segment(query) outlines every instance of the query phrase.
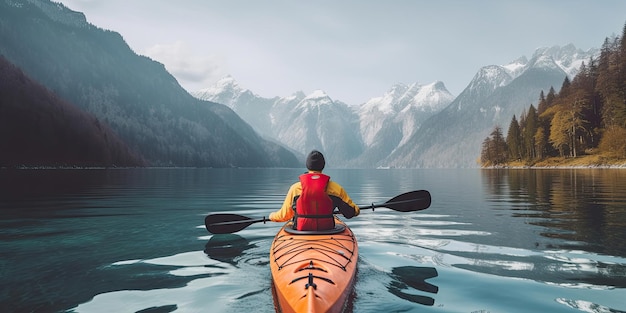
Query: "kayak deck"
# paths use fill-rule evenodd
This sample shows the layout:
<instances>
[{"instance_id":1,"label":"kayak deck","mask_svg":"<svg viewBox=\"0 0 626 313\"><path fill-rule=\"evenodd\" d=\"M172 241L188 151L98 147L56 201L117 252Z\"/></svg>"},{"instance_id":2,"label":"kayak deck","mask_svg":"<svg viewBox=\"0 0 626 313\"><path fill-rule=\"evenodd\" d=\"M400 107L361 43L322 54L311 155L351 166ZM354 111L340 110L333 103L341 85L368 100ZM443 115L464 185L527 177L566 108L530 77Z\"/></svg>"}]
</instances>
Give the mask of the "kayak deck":
<instances>
[{"instance_id":1,"label":"kayak deck","mask_svg":"<svg viewBox=\"0 0 626 313\"><path fill-rule=\"evenodd\" d=\"M322 233L293 231L289 222L277 233L270 250L270 264L276 309L283 312L342 312L352 291L357 268L358 248L355 236L349 228L340 220L336 219L336 229Z\"/></svg>"}]
</instances>

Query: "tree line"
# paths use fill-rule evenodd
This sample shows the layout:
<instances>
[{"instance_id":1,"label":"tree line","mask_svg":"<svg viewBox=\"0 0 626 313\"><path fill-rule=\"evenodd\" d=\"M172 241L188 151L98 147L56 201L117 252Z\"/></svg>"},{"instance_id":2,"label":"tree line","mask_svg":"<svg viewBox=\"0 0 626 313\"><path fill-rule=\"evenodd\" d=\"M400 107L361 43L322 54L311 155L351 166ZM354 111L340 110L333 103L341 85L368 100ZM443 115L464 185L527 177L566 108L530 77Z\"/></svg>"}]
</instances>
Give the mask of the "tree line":
<instances>
[{"instance_id":1,"label":"tree line","mask_svg":"<svg viewBox=\"0 0 626 313\"><path fill-rule=\"evenodd\" d=\"M602 46L600 54L597 58L591 58L588 63L583 63L578 74L571 80L566 77L558 93L551 87L547 94L542 91L539 96L539 102L536 108L532 103L520 116L519 121L514 114L505 137L501 126L496 126L492 132L483 142L481 152L481 166L496 166L518 161L528 165L550 157L566 157L573 158L583 155L598 154L611 158L626 159L626 39L626 24L620 37L606 38Z\"/></svg>"}]
</instances>

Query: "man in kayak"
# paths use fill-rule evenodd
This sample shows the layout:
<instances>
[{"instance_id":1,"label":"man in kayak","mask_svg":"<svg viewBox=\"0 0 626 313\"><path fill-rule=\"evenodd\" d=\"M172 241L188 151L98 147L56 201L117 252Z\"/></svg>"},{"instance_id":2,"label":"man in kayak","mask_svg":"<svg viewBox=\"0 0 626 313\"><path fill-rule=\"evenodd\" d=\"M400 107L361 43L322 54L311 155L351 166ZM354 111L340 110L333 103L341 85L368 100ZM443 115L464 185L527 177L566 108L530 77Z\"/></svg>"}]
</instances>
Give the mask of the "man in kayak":
<instances>
[{"instance_id":1,"label":"man in kayak","mask_svg":"<svg viewBox=\"0 0 626 313\"><path fill-rule=\"evenodd\" d=\"M334 220L333 211L336 206L347 219L358 215L360 211L358 206L354 204L343 187L334 181L330 181L330 177L322 173L325 166L325 160L323 154L316 150L312 150L308 156L306 161L306 165L308 172L300 176L298 181L291 186L286 196L281 209L269 215L269 220L276 222L284 222L293 219L294 223L294 229L309 231L334 229Z\"/></svg>"}]
</instances>

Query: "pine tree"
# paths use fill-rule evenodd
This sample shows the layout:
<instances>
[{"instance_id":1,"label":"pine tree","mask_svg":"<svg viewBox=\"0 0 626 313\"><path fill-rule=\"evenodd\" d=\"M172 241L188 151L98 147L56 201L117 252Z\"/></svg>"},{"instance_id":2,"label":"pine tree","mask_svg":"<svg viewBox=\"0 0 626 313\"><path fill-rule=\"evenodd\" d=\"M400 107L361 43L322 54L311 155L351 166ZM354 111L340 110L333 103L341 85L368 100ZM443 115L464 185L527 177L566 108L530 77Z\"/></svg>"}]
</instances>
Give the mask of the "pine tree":
<instances>
[{"instance_id":1,"label":"pine tree","mask_svg":"<svg viewBox=\"0 0 626 313\"><path fill-rule=\"evenodd\" d=\"M522 158L521 151L522 147L521 146L521 135L520 126L517 120L515 114L511 121L508 129L506 141L509 158L512 160L519 160Z\"/></svg>"},{"instance_id":2,"label":"pine tree","mask_svg":"<svg viewBox=\"0 0 626 313\"><path fill-rule=\"evenodd\" d=\"M531 104L528 111L525 121L524 127L522 131L523 135L523 147L525 151L526 157L530 160L534 160L537 156L535 148L535 134L538 128L538 116L535 107Z\"/></svg>"},{"instance_id":3,"label":"pine tree","mask_svg":"<svg viewBox=\"0 0 626 313\"><path fill-rule=\"evenodd\" d=\"M606 38L601 50L598 66L599 73L597 83L597 87L598 91L601 95L603 102L603 106L601 114L605 127L616 125L623 125L626 121L624 106L624 97L620 97L619 78L619 49L619 38L610 39Z\"/></svg>"},{"instance_id":4,"label":"pine tree","mask_svg":"<svg viewBox=\"0 0 626 313\"><path fill-rule=\"evenodd\" d=\"M548 103L544 94L544 93L543 89L540 93L538 108L538 114L541 115L548 107Z\"/></svg>"},{"instance_id":5,"label":"pine tree","mask_svg":"<svg viewBox=\"0 0 626 313\"><path fill-rule=\"evenodd\" d=\"M507 145L504 139L501 127L496 126L490 135L490 137L487 137L483 142L481 153L481 164L484 166L495 166L505 164L507 160Z\"/></svg>"}]
</instances>

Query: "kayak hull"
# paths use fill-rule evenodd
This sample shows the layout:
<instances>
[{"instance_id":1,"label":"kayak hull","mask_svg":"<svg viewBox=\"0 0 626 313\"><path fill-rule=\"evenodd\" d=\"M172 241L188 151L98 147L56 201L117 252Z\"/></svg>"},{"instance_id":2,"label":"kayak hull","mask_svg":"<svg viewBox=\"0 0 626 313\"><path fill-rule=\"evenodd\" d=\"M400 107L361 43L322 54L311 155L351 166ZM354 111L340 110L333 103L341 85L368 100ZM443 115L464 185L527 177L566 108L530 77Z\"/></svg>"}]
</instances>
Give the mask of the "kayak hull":
<instances>
[{"instance_id":1,"label":"kayak hull","mask_svg":"<svg viewBox=\"0 0 626 313\"><path fill-rule=\"evenodd\" d=\"M335 219L336 229L324 233L300 232L291 229L291 223L287 223L276 235L270 250L270 264L275 307L277 312L342 312L345 307L352 292L357 270L358 248L356 238L350 229L341 220Z\"/></svg>"}]
</instances>

